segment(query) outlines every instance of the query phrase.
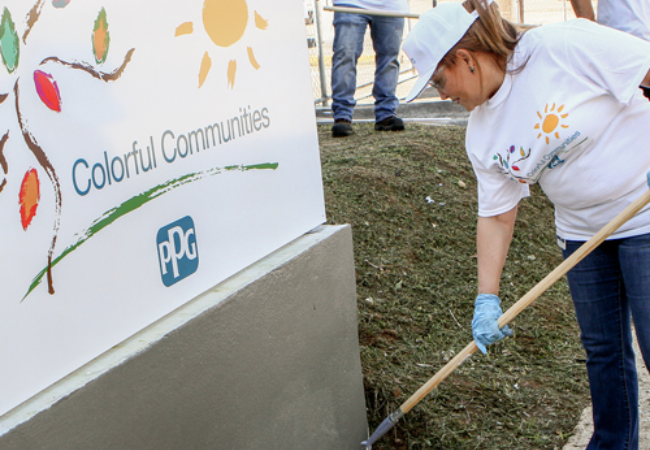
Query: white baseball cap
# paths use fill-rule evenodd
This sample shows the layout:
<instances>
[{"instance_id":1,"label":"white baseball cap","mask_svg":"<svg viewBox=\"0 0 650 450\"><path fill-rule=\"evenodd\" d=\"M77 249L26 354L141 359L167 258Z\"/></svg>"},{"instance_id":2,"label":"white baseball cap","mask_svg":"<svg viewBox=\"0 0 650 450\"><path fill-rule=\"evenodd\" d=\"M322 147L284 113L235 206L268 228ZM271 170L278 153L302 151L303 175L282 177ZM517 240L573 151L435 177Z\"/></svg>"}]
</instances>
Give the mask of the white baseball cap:
<instances>
[{"instance_id":1,"label":"white baseball cap","mask_svg":"<svg viewBox=\"0 0 650 450\"><path fill-rule=\"evenodd\" d=\"M413 66L419 73L419 78L406 98L406 102L411 102L422 92L433 75L438 65L443 58L463 37L478 17L477 10L470 13L459 3L449 3L440 4L436 7L420 15L418 21L403 43L403 49L412 62ZM489 0L485 3L489 4L493 2Z\"/></svg>"}]
</instances>

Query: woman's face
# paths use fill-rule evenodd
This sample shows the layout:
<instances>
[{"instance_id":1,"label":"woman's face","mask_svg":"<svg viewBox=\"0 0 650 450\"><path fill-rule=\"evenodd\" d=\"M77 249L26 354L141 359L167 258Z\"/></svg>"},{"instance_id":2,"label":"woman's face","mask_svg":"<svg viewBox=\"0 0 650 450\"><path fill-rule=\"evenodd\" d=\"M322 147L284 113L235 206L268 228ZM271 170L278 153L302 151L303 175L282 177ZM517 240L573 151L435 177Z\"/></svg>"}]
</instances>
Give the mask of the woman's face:
<instances>
[{"instance_id":1,"label":"woman's face","mask_svg":"<svg viewBox=\"0 0 650 450\"><path fill-rule=\"evenodd\" d=\"M437 89L442 100L450 99L463 107L468 111L472 111L476 107L488 100L481 95L480 82L476 73L472 74L467 65L452 64L440 68L435 72L430 81L431 85Z\"/></svg>"},{"instance_id":2,"label":"woman's face","mask_svg":"<svg viewBox=\"0 0 650 450\"><path fill-rule=\"evenodd\" d=\"M482 57L477 58L463 50L459 49L455 63L439 67L430 79L430 84L437 89L442 100L450 99L470 111L484 103L494 94L503 81L502 75L499 80L495 78L491 65L478 62Z\"/></svg>"}]
</instances>

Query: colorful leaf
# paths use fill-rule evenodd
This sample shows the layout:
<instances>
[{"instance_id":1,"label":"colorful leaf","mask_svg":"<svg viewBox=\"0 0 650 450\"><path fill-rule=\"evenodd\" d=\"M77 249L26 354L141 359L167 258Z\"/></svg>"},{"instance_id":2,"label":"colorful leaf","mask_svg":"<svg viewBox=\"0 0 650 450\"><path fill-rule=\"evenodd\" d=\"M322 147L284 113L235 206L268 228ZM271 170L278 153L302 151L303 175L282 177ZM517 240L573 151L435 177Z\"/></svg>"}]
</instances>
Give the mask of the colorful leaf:
<instances>
[{"instance_id":1,"label":"colorful leaf","mask_svg":"<svg viewBox=\"0 0 650 450\"><path fill-rule=\"evenodd\" d=\"M67 6L69 4L70 0L52 0L52 3L55 8L63 8Z\"/></svg>"},{"instance_id":2,"label":"colorful leaf","mask_svg":"<svg viewBox=\"0 0 650 450\"><path fill-rule=\"evenodd\" d=\"M20 211L22 226L25 231L30 224L36 213L37 208L40 200L40 192L38 174L36 170L32 168L25 175L22 182L19 197Z\"/></svg>"},{"instance_id":3,"label":"colorful leaf","mask_svg":"<svg viewBox=\"0 0 650 450\"><path fill-rule=\"evenodd\" d=\"M15 25L8 10L5 6L0 23L0 53L4 64L9 73L13 73L18 66L19 60L19 38L15 29Z\"/></svg>"},{"instance_id":4,"label":"colorful leaf","mask_svg":"<svg viewBox=\"0 0 650 450\"><path fill-rule=\"evenodd\" d=\"M102 8L95 22L94 26L92 39L93 47L93 52L95 56L95 59L98 64L102 64L106 61L108 53L110 40L110 34L108 30L108 25L106 12L104 8Z\"/></svg>"},{"instance_id":5,"label":"colorful leaf","mask_svg":"<svg viewBox=\"0 0 650 450\"><path fill-rule=\"evenodd\" d=\"M61 103L60 92L56 83L53 79L51 75L39 70L34 72L34 80L37 92L40 98L47 107L54 111L59 112L61 111Z\"/></svg>"},{"instance_id":6,"label":"colorful leaf","mask_svg":"<svg viewBox=\"0 0 650 450\"><path fill-rule=\"evenodd\" d=\"M1 193L7 182L5 176L8 172L8 164L6 158L4 154L4 147L9 137L9 131L0 139L0 167L2 170L0 173L0 191Z\"/></svg>"}]
</instances>

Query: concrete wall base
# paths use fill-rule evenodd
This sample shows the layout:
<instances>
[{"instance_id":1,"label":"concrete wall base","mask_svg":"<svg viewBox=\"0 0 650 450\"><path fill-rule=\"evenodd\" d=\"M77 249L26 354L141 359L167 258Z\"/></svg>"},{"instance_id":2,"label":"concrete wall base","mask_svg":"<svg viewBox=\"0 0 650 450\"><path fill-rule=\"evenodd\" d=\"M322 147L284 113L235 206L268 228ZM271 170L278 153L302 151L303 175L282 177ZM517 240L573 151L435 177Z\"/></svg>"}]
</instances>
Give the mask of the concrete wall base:
<instances>
[{"instance_id":1,"label":"concrete wall base","mask_svg":"<svg viewBox=\"0 0 650 450\"><path fill-rule=\"evenodd\" d=\"M368 434L358 341L355 277L350 226L325 226L300 238L228 280L159 321L0 418L0 446L3 450L174 449L284 449L357 449Z\"/></svg>"}]
</instances>

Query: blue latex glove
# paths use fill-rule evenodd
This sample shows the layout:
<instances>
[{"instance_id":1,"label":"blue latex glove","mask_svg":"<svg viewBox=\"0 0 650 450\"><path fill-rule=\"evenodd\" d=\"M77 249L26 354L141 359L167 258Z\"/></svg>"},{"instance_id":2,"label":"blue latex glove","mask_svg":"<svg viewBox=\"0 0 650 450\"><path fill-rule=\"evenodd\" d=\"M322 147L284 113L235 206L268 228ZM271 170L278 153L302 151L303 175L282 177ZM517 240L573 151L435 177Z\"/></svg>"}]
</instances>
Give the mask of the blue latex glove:
<instances>
[{"instance_id":1,"label":"blue latex glove","mask_svg":"<svg viewBox=\"0 0 650 450\"><path fill-rule=\"evenodd\" d=\"M503 314L500 305L500 300L498 296L491 294L479 294L475 301L475 305L474 316L472 322L473 337L480 351L486 355L487 350L486 347L506 336L512 336L514 332L506 325L500 330L498 327L498 319Z\"/></svg>"}]
</instances>

